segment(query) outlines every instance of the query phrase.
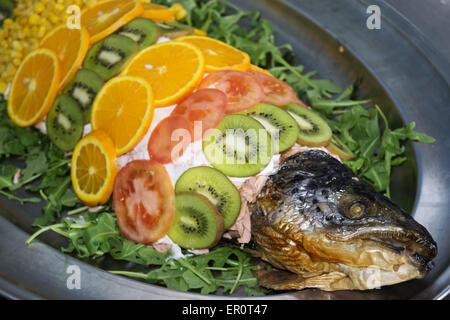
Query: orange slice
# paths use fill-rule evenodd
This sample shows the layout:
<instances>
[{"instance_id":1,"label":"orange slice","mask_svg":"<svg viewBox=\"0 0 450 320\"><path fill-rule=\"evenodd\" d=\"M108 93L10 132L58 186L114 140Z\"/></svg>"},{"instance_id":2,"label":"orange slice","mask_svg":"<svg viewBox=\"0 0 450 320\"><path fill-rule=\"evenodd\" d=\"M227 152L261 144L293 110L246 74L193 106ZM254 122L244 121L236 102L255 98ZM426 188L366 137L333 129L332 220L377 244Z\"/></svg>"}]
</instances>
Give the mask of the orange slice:
<instances>
[{"instance_id":1,"label":"orange slice","mask_svg":"<svg viewBox=\"0 0 450 320\"><path fill-rule=\"evenodd\" d=\"M112 33L120 27L136 17L140 16L143 11L143 7L139 0L107 0L109 1L104 1L86 9L81 13L81 23L88 31L90 35L90 44L94 43L98 41Z\"/></svg>"},{"instance_id":2,"label":"orange slice","mask_svg":"<svg viewBox=\"0 0 450 320\"><path fill-rule=\"evenodd\" d=\"M204 31L199 29L194 28L193 30L194 34L201 36L207 36L207 32Z\"/></svg>"},{"instance_id":3,"label":"orange slice","mask_svg":"<svg viewBox=\"0 0 450 320\"><path fill-rule=\"evenodd\" d=\"M7 112L12 121L17 125L23 127L30 126L42 120L49 110L52 105L59 88L60 82L60 66L58 58L54 52L48 49L40 48L29 53L24 59L14 77L8 97L7 104Z\"/></svg>"},{"instance_id":4,"label":"orange slice","mask_svg":"<svg viewBox=\"0 0 450 320\"><path fill-rule=\"evenodd\" d=\"M144 12L140 15L143 17L154 20L168 22L174 22L176 19L176 15L177 11L171 8L161 5L149 3L145 3L147 4L143 4Z\"/></svg>"},{"instance_id":5,"label":"orange slice","mask_svg":"<svg viewBox=\"0 0 450 320\"><path fill-rule=\"evenodd\" d=\"M155 107L159 107L168 106L174 104L186 96L196 88L202 79L204 72L204 58L200 50L196 47L188 43L175 41L171 41L151 46L138 53L128 64L122 73L127 75L138 76L146 80L152 87L155 98Z\"/></svg>"},{"instance_id":6,"label":"orange slice","mask_svg":"<svg viewBox=\"0 0 450 320\"><path fill-rule=\"evenodd\" d=\"M255 65L251 64L249 68L251 70L253 70L261 72L271 76L273 75L267 70Z\"/></svg>"},{"instance_id":7,"label":"orange slice","mask_svg":"<svg viewBox=\"0 0 450 320\"><path fill-rule=\"evenodd\" d=\"M205 68L206 72L212 72L220 70L234 70L245 71L249 69L250 63L250 59L248 54L237 49L221 41L203 36L191 35L178 38L176 40L192 44L199 48L205 57Z\"/></svg>"},{"instance_id":8,"label":"orange slice","mask_svg":"<svg viewBox=\"0 0 450 320\"><path fill-rule=\"evenodd\" d=\"M92 106L91 123L93 130L101 130L107 133L111 138L116 148L116 152L118 156L132 149L138 143L148 130L153 116L153 94L150 85L144 80L138 77L124 76L120 76L112 79L104 85L97 95Z\"/></svg>"},{"instance_id":9,"label":"orange slice","mask_svg":"<svg viewBox=\"0 0 450 320\"><path fill-rule=\"evenodd\" d=\"M79 68L85 56L89 46L89 34L86 28L82 27L79 29L68 29L65 25L61 25L50 32L46 36L40 43L40 47L49 49L56 53L59 59L61 70L61 75L60 90L68 84Z\"/></svg>"},{"instance_id":10,"label":"orange slice","mask_svg":"<svg viewBox=\"0 0 450 320\"><path fill-rule=\"evenodd\" d=\"M113 190L114 183L114 179L118 171L116 161L115 147L112 141L107 134L98 130L87 135L78 142L74 149L71 162L71 178L73 187L76 194L83 203L89 206L94 206L107 202Z\"/></svg>"}]
</instances>

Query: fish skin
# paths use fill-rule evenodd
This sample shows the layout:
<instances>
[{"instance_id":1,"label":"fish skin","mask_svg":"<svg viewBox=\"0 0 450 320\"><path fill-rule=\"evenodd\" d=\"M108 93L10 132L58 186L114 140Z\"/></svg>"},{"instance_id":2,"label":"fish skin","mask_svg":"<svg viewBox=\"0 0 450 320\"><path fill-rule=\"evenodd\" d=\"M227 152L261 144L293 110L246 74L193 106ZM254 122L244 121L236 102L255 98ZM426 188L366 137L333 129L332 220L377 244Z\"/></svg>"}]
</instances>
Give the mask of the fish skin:
<instances>
[{"instance_id":1,"label":"fish skin","mask_svg":"<svg viewBox=\"0 0 450 320\"><path fill-rule=\"evenodd\" d=\"M365 290L401 282L411 279L422 277L433 268L433 259L437 254L437 245L427 230L402 209L367 183L355 176L352 170L325 152L318 150L310 150L291 155L282 163L277 173L270 176L254 203L250 203L252 240L257 244L257 255L278 269L268 270L260 268L257 273L260 285L277 290L316 288L329 291L351 289Z\"/></svg>"}]
</instances>

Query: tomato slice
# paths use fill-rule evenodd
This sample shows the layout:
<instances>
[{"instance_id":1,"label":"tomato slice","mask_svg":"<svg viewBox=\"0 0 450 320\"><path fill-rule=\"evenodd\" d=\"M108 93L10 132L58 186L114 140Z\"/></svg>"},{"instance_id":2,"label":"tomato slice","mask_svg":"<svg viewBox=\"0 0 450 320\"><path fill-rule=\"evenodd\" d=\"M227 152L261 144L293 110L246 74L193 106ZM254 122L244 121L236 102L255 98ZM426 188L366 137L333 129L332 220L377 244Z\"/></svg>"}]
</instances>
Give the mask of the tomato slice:
<instances>
[{"instance_id":1,"label":"tomato slice","mask_svg":"<svg viewBox=\"0 0 450 320\"><path fill-rule=\"evenodd\" d=\"M201 89L193 93L178 104L171 114L172 115L181 115L186 117L194 126L193 130L194 134L194 140L200 139L208 129L216 127L224 115L227 103L227 97L222 91L215 89L211 89ZM201 121L201 134L197 134L196 121Z\"/></svg>"},{"instance_id":2,"label":"tomato slice","mask_svg":"<svg viewBox=\"0 0 450 320\"><path fill-rule=\"evenodd\" d=\"M172 162L182 155L193 139L192 125L186 117L179 115L171 115L160 122L152 132L148 144L148 151L150 158L164 164Z\"/></svg>"},{"instance_id":3,"label":"tomato slice","mask_svg":"<svg viewBox=\"0 0 450 320\"><path fill-rule=\"evenodd\" d=\"M236 113L250 108L261 101L263 94L262 88L253 76L246 72L230 70L224 70L222 71L213 72L203 79L199 86L200 89L207 88L214 88L224 92L227 97L227 102L226 113Z\"/></svg>"},{"instance_id":4,"label":"tomato slice","mask_svg":"<svg viewBox=\"0 0 450 320\"><path fill-rule=\"evenodd\" d=\"M164 166L156 161L150 160L134 160L125 165L118 173L115 179L113 195L113 203L119 227L123 235L130 240L139 243L148 244L156 241L166 235L171 226L175 210L175 196L173 187L169 176Z\"/></svg>"},{"instance_id":5,"label":"tomato slice","mask_svg":"<svg viewBox=\"0 0 450 320\"><path fill-rule=\"evenodd\" d=\"M262 101L278 106L282 106L287 104L295 99L296 95L293 89L289 85L273 76L265 74L261 72L254 70L249 70L248 73L252 75L258 82L261 86L263 90L263 94Z\"/></svg>"},{"instance_id":6,"label":"tomato slice","mask_svg":"<svg viewBox=\"0 0 450 320\"><path fill-rule=\"evenodd\" d=\"M294 99L289 102L291 102L299 105L304 107L308 109L310 109L310 107L306 105L303 101L296 97Z\"/></svg>"}]
</instances>

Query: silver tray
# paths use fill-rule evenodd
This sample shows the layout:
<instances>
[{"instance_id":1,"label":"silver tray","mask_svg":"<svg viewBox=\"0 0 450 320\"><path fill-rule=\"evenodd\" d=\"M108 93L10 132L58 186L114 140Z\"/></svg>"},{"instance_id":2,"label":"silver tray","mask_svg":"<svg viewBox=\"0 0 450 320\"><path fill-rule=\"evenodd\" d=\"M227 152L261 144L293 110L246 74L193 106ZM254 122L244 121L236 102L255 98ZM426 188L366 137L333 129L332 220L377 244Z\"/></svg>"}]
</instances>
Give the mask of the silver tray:
<instances>
[{"instance_id":1,"label":"silver tray","mask_svg":"<svg viewBox=\"0 0 450 320\"><path fill-rule=\"evenodd\" d=\"M231 1L244 10L257 10L274 24L278 43L290 43L295 51L297 61L305 66L307 70L317 70L320 77L332 79L344 87L357 79L361 82L360 95L373 98L384 110L392 127L413 121L417 122L416 130L429 134L438 140L433 144L407 144L408 162L393 171L392 198L400 205L411 212L415 218L429 230L438 244L439 252L435 262L435 268L425 278L370 291L343 291L330 293L317 290L306 290L272 295L261 299L440 299L445 297L450 290L449 243L450 172L448 166L450 155L448 136L450 90L449 85L450 69L447 61L435 51L415 27L383 1L305 0L237 0ZM9 298L46 299L225 299L237 297L209 296L175 291L115 275L106 272L115 262L99 260L94 265L61 253L59 249L65 242L59 237L49 233L43 235L38 243L27 248L25 241L32 232L31 222L42 213L37 205L19 205L2 197L0 201L0 293ZM370 30L366 27L367 7L373 4L379 5L382 13L382 25L380 30ZM79 266L81 274L81 289L68 289L66 283L69 275L65 272L70 265Z\"/></svg>"}]
</instances>

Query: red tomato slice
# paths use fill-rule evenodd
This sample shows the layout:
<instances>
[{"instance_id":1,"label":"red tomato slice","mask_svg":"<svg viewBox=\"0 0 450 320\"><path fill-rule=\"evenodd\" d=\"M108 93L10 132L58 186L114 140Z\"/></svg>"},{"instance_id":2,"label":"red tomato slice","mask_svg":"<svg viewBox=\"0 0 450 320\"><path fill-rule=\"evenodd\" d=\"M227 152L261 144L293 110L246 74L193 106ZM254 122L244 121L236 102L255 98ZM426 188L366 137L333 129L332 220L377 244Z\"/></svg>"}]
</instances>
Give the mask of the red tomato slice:
<instances>
[{"instance_id":1,"label":"red tomato slice","mask_svg":"<svg viewBox=\"0 0 450 320\"><path fill-rule=\"evenodd\" d=\"M215 128L222 118L224 116L227 103L227 97L222 91L215 89L200 89L190 95L178 104L171 114L172 115L181 115L186 117L194 126L193 130L194 132L194 140L200 139L203 137L203 133L210 128ZM201 121L201 130L198 134L195 125L195 121Z\"/></svg>"},{"instance_id":2,"label":"red tomato slice","mask_svg":"<svg viewBox=\"0 0 450 320\"><path fill-rule=\"evenodd\" d=\"M113 203L119 227L123 235L130 240L139 243L148 244L156 241L166 235L171 226L175 210L175 196L172 184L169 176L164 166L156 161L150 160L136 160L130 162L119 171L115 179L113 195Z\"/></svg>"},{"instance_id":3,"label":"red tomato slice","mask_svg":"<svg viewBox=\"0 0 450 320\"><path fill-rule=\"evenodd\" d=\"M250 108L261 101L263 94L262 88L253 76L245 72L230 70L213 72L203 79L199 86L200 89L209 88L215 88L225 93L227 97L227 102L226 113L236 113Z\"/></svg>"},{"instance_id":4,"label":"red tomato slice","mask_svg":"<svg viewBox=\"0 0 450 320\"><path fill-rule=\"evenodd\" d=\"M302 106L308 109L310 109L310 107L308 106L301 100L296 97L294 99L289 102L291 102Z\"/></svg>"},{"instance_id":5,"label":"red tomato slice","mask_svg":"<svg viewBox=\"0 0 450 320\"><path fill-rule=\"evenodd\" d=\"M279 106L285 105L292 101L296 96L295 92L289 85L282 81L274 77L255 70L249 70L248 73L252 75L258 82L261 86L263 90L263 94L262 101Z\"/></svg>"},{"instance_id":6,"label":"red tomato slice","mask_svg":"<svg viewBox=\"0 0 450 320\"><path fill-rule=\"evenodd\" d=\"M160 122L152 132L148 144L148 151L150 158L164 164L172 162L182 155L184 151L192 141L193 134L192 129L192 125L185 116L177 115L171 115Z\"/></svg>"}]
</instances>

